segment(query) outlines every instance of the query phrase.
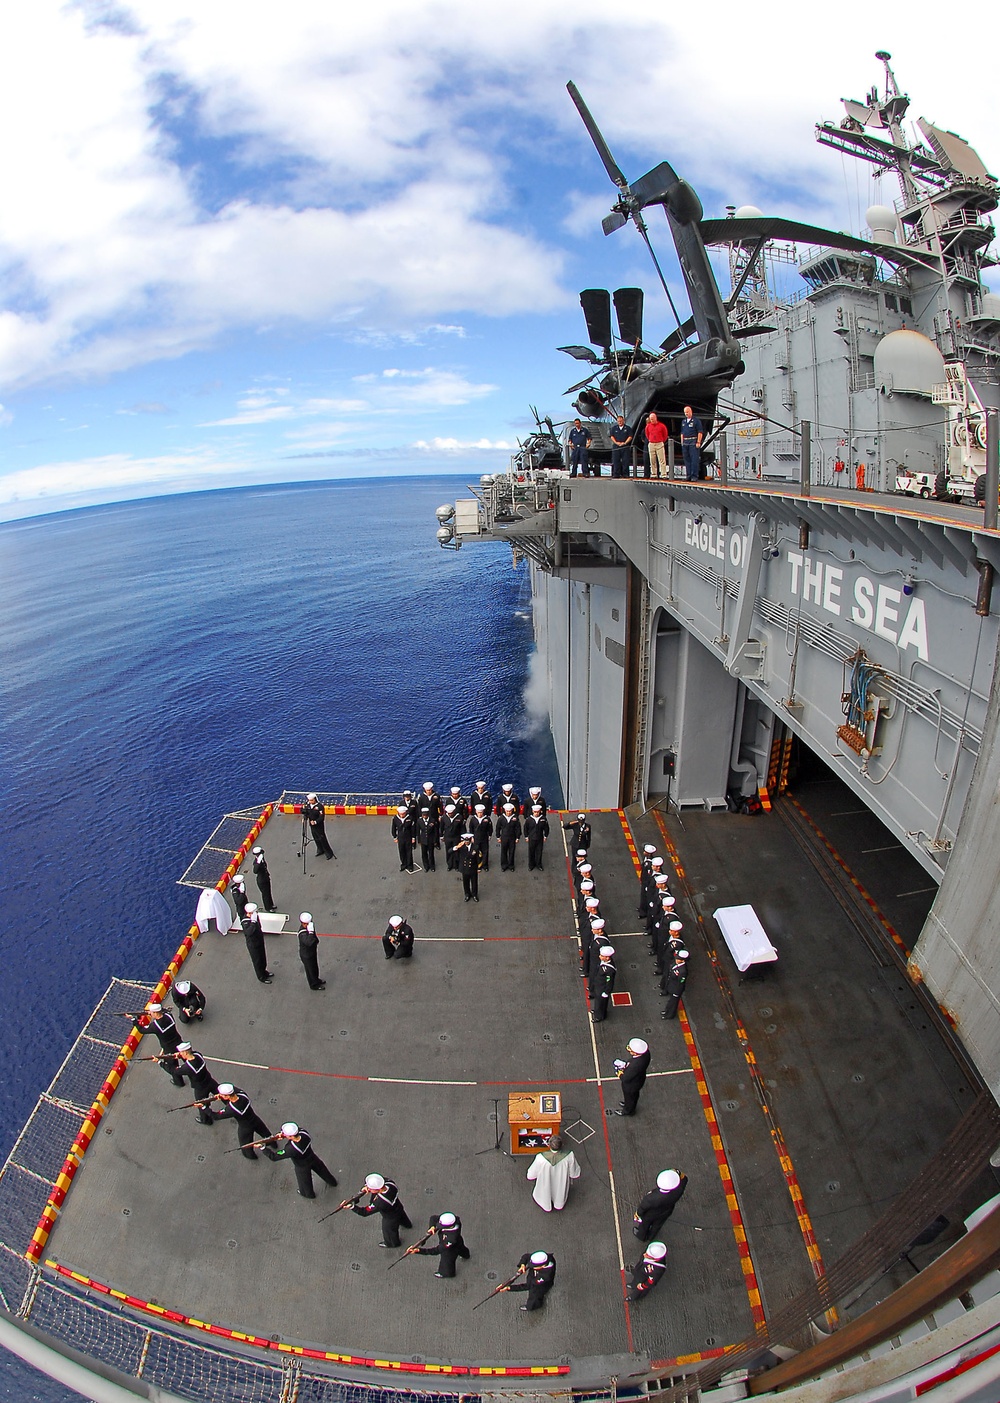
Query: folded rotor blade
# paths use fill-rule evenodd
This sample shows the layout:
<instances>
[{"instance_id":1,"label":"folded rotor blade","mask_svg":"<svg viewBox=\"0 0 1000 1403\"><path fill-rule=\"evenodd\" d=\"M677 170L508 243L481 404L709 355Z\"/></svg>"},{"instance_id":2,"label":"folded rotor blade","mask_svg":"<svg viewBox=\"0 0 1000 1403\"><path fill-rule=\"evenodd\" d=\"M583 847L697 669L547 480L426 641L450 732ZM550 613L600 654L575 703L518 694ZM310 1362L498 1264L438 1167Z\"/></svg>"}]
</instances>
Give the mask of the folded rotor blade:
<instances>
[{"instance_id":1,"label":"folded rotor blade","mask_svg":"<svg viewBox=\"0 0 1000 1403\"><path fill-rule=\"evenodd\" d=\"M624 226L627 222L627 216L616 210L612 210L609 214L602 219L602 228L605 236L609 235Z\"/></svg>"},{"instance_id":2,"label":"folded rotor blade","mask_svg":"<svg viewBox=\"0 0 1000 1403\"><path fill-rule=\"evenodd\" d=\"M575 384L567 389L563 394L568 394L573 393L589 385L595 379L598 372L596 371L582 381Z\"/></svg>"},{"instance_id":3,"label":"folded rotor blade","mask_svg":"<svg viewBox=\"0 0 1000 1403\"><path fill-rule=\"evenodd\" d=\"M612 343L611 322L611 302L610 293L605 289L586 289L580 293L580 300L586 321L589 338L592 344L600 347L607 353Z\"/></svg>"},{"instance_id":4,"label":"folded rotor blade","mask_svg":"<svg viewBox=\"0 0 1000 1403\"><path fill-rule=\"evenodd\" d=\"M595 366L600 363L599 358L589 346L574 345L558 347L556 349L570 355L577 360L587 361Z\"/></svg>"},{"instance_id":5,"label":"folded rotor blade","mask_svg":"<svg viewBox=\"0 0 1000 1403\"><path fill-rule=\"evenodd\" d=\"M670 165L663 162L630 185L631 193L641 208L649 204L661 202L669 188L677 182L678 178Z\"/></svg>"},{"instance_id":6,"label":"folded rotor blade","mask_svg":"<svg viewBox=\"0 0 1000 1403\"><path fill-rule=\"evenodd\" d=\"M575 84L571 80L567 85L567 89L578 110L591 138L612 181L622 189L628 189L628 184L623 174L615 161L605 140Z\"/></svg>"},{"instance_id":7,"label":"folded rotor blade","mask_svg":"<svg viewBox=\"0 0 1000 1403\"><path fill-rule=\"evenodd\" d=\"M613 301L621 340L632 347L638 345L642 339L643 289L633 287L616 289L613 294Z\"/></svg>"}]
</instances>

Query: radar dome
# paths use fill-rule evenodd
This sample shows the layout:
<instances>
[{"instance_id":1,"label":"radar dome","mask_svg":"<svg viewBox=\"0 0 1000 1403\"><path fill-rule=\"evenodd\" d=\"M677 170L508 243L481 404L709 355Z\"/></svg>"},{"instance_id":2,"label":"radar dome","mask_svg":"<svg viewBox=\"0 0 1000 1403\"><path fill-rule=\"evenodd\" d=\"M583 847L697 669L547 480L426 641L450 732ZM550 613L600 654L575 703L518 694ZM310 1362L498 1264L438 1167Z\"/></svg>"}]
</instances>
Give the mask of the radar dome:
<instances>
[{"instance_id":1,"label":"radar dome","mask_svg":"<svg viewBox=\"0 0 1000 1403\"><path fill-rule=\"evenodd\" d=\"M761 210L755 206L747 204L736 209L734 218L741 219L759 218L763 217Z\"/></svg>"},{"instance_id":2,"label":"radar dome","mask_svg":"<svg viewBox=\"0 0 1000 1403\"><path fill-rule=\"evenodd\" d=\"M988 319L1000 320L1000 294L992 292L985 292L981 299L981 306L980 317Z\"/></svg>"},{"instance_id":3,"label":"radar dome","mask_svg":"<svg viewBox=\"0 0 1000 1403\"><path fill-rule=\"evenodd\" d=\"M896 243L896 213L886 205L874 204L867 209L865 216L865 221L871 231L873 243Z\"/></svg>"},{"instance_id":4,"label":"radar dome","mask_svg":"<svg viewBox=\"0 0 1000 1403\"><path fill-rule=\"evenodd\" d=\"M933 386L945 382L944 358L931 340L918 332L906 328L889 333L882 338L875 349L874 360L875 384L882 393L897 393L918 395L930 398Z\"/></svg>"}]
</instances>

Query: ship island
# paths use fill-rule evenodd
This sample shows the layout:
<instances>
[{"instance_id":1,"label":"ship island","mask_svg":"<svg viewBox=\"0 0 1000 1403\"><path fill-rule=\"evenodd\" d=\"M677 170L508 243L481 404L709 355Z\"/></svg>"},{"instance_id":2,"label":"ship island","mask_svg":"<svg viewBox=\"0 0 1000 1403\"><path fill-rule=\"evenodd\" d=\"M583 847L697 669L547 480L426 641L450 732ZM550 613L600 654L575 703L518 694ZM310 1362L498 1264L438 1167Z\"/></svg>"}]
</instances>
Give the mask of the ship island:
<instances>
[{"instance_id":1,"label":"ship island","mask_svg":"<svg viewBox=\"0 0 1000 1403\"><path fill-rule=\"evenodd\" d=\"M585 471L576 472L569 429L542 415L506 471L438 510L437 543L450 550L503 540L526 569L561 786L540 868L501 870L495 844L474 903L444 860L402 871L390 823L408 788L449 792L453 775L391 776L383 794L318 793L334 858L310 843L299 790L225 815L179 880L192 890L192 926L167 948L160 982L112 981L0 1171L0 1342L92 1399L260 1400L264 1403L453 1403L473 1399L856 1402L1000 1397L1000 975L997 964L1000 759L998 661L1000 300L985 284L1000 186L964 137L918 117L883 51L881 81L815 130L820 144L871 167L886 186L861 238L741 207L707 219L696 191L665 161L630 182L577 89L569 90L616 192L604 232L672 248L688 300L659 344L646 344L641 288L582 292L588 343L561 349L588 368L571 404L589 440ZM241 1157L229 1122L205 1124L159 1067L144 1011L182 980L206 993L205 1017L188 1031L216 1081L242 1087L270 1131L302 1126L337 1183L302 1199L288 1163ZM643 857L659 856L687 954L681 1003L664 1000L642 901ZM664 1272L643 1300L628 1289L645 1246L635 1233L635 1207L666 1170L686 1177L688 1189L662 1228ZM617 973L604 1018L579 970L592 938L578 892L580 815L591 830L586 854ZM257 845L267 852L276 909L262 915L269 981L256 978L231 896ZM397 1183L411 1223L397 1252L380 1252L376 1222L342 1210L374 1173ZM532 1199L526 1170L554 1132L580 1163L565 1209L545 1213ZM449 1280L434 1276L435 1257L405 1253L443 1212L459 1215L470 1254ZM503 1289L532 1251L555 1259L555 1282L538 1311ZM635 1116L619 1116L619 1067L636 1038L651 1053ZM323 989L304 980L295 936L303 912L314 919ZM381 936L396 912L415 930L412 960L386 960ZM642 445L650 413L667 426L665 473L648 463ZM619 414L632 433L609 478ZM487 776L524 797L533 776Z\"/></svg>"}]
</instances>

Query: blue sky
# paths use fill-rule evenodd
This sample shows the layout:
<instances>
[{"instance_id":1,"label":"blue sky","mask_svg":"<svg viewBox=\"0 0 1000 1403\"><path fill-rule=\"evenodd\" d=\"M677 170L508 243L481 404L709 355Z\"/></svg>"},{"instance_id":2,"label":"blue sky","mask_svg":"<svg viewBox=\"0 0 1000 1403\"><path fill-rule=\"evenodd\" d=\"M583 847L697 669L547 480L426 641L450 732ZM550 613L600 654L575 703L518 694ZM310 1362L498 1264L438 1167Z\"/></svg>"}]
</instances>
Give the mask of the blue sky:
<instances>
[{"instance_id":1,"label":"blue sky","mask_svg":"<svg viewBox=\"0 0 1000 1403\"><path fill-rule=\"evenodd\" d=\"M841 116L840 96L861 97L882 75L873 50L885 45L917 114L964 134L994 171L1000 168L992 90L942 63L939 26L878 0L866 7L865 35L816 8L775 4L749 22L745 6L720 0L708 34L694 11L641 0L530 0L416 4L371 0L355 14L326 0L299 0L280 11L258 0L90 0L81 4L34 0L0 16L0 110L6 135L0 166L0 519L135 496L253 482L453 470L471 478L501 465L529 426L528 405L562 418L565 388L583 374L556 346L585 339L576 293L583 286L645 285L647 343L659 341L673 324L631 227L605 240L599 225L612 189L564 88L577 81L628 177L667 159L697 187L710 216L734 202L854 230L869 202L897 197L813 142L813 122ZM966 12L965 28L987 34L992 10L978 0ZM670 243L653 211L650 230L674 282Z\"/></svg>"}]
</instances>

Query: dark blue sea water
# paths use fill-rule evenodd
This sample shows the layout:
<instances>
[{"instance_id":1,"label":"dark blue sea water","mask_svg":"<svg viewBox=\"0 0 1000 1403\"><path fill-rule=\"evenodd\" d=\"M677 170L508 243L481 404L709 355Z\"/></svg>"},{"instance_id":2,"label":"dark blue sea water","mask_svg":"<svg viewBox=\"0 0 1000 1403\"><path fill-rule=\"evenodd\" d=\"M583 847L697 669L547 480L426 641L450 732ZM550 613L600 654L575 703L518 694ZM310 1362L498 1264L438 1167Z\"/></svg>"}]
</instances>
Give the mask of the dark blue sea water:
<instances>
[{"instance_id":1,"label":"dark blue sea water","mask_svg":"<svg viewBox=\"0 0 1000 1403\"><path fill-rule=\"evenodd\" d=\"M193 918L194 892L174 884L225 811L263 804L288 789L394 791L422 784L537 783L558 803L560 791L548 732L524 705L532 640L525 581L499 544L442 552L435 542L434 507L465 493L461 479L452 477L311 484L194 494L84 510L0 525L0 844L4 920L0 932L0 1146L3 1158L112 975L155 981ZM0 1353L0 1399L59 1402L76 1397Z\"/></svg>"}]
</instances>

